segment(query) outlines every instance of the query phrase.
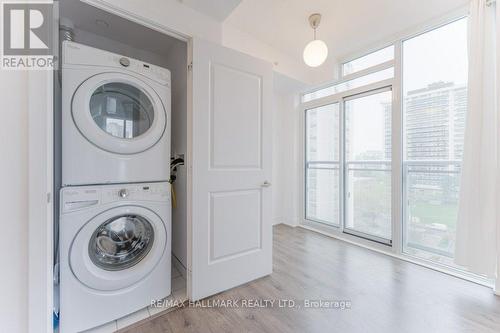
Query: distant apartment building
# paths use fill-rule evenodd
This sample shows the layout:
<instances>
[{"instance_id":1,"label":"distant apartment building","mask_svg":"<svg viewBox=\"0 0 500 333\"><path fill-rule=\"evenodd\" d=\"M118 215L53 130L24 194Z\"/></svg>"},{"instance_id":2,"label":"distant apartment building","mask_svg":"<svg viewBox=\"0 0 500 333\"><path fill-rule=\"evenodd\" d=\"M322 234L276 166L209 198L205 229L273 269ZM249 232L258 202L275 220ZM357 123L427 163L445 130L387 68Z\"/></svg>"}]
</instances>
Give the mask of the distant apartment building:
<instances>
[{"instance_id":1,"label":"distant apartment building","mask_svg":"<svg viewBox=\"0 0 500 333\"><path fill-rule=\"evenodd\" d=\"M413 161L458 161L462 160L465 122L465 116L467 108L467 85L456 85L451 82L436 82L424 88L408 92L404 99L405 134L406 160ZM391 121L392 113L391 104L387 102L384 106L385 148L385 158L391 159Z\"/></svg>"},{"instance_id":2,"label":"distant apartment building","mask_svg":"<svg viewBox=\"0 0 500 333\"><path fill-rule=\"evenodd\" d=\"M448 82L438 82L421 89L410 91L404 99L405 106L406 160L461 160L463 149L463 140L465 120L465 115L467 107L467 89L465 85L458 85Z\"/></svg>"},{"instance_id":3,"label":"distant apartment building","mask_svg":"<svg viewBox=\"0 0 500 333\"><path fill-rule=\"evenodd\" d=\"M448 182L456 182L456 177L444 177L443 172L450 171L450 176L459 171L457 165L449 164L445 165L431 162L436 161L446 162L461 161L463 152L463 147L465 120L465 116L467 108L467 85L457 85L451 82L436 82L424 88L408 92L404 99L405 136L406 160L411 161L430 161L426 165L419 167L410 167L410 171L415 171L412 176L413 185L440 188L446 187L448 188L457 186Z\"/></svg>"}]
</instances>

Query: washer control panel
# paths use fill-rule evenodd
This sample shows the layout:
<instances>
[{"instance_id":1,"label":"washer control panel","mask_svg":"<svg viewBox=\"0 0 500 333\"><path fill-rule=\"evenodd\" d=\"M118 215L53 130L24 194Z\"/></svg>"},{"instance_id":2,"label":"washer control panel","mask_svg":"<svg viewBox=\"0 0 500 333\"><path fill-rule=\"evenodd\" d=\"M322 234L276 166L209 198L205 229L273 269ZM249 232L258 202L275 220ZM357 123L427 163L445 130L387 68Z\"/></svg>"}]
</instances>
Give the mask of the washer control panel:
<instances>
[{"instance_id":1,"label":"washer control panel","mask_svg":"<svg viewBox=\"0 0 500 333\"><path fill-rule=\"evenodd\" d=\"M66 187L61 190L61 209L62 213L83 209L97 205L123 201L124 202L139 202L143 201L154 202L161 202L170 203L170 198L171 184L163 183L120 184L95 186L84 186Z\"/></svg>"}]
</instances>

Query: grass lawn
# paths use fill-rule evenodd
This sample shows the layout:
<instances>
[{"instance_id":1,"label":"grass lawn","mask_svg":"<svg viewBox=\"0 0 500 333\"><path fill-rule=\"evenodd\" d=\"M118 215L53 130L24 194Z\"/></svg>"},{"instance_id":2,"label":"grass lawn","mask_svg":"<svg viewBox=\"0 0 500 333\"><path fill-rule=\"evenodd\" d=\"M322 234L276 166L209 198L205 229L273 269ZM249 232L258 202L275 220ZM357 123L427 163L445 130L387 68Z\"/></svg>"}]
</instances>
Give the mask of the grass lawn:
<instances>
[{"instance_id":1,"label":"grass lawn","mask_svg":"<svg viewBox=\"0 0 500 333\"><path fill-rule=\"evenodd\" d=\"M410 215L419 218L421 223L426 224L438 223L447 225L449 229L455 229L456 225L457 211L457 206L450 204L436 205L428 203L422 202L421 203L417 203L410 206Z\"/></svg>"}]
</instances>

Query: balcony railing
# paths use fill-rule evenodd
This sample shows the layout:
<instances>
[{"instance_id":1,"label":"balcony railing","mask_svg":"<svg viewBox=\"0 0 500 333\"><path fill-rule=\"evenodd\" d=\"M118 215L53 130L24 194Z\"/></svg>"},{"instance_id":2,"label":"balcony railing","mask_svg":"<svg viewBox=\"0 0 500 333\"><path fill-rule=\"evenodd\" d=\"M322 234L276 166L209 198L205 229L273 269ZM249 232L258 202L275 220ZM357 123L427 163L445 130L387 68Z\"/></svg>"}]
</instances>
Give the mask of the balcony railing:
<instances>
[{"instance_id":1,"label":"balcony railing","mask_svg":"<svg viewBox=\"0 0 500 333\"><path fill-rule=\"evenodd\" d=\"M403 166L403 181L404 187L403 196L403 212L404 216L403 237L403 249L405 253L435 260L447 264L452 264L456 235L456 223L458 207L458 195L460 176L461 160L420 160L418 161L404 161Z\"/></svg>"}]
</instances>

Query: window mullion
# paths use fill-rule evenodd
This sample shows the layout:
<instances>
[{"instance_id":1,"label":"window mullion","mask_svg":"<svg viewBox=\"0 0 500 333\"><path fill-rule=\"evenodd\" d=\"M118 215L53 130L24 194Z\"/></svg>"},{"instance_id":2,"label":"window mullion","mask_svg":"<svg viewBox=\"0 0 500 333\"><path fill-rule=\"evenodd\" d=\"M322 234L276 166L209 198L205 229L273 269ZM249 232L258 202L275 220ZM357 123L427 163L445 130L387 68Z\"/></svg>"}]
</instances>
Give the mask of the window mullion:
<instances>
[{"instance_id":1,"label":"window mullion","mask_svg":"<svg viewBox=\"0 0 500 333\"><path fill-rule=\"evenodd\" d=\"M339 222L340 232L343 232L345 227L345 189L345 126L345 108L344 106L345 102L343 99L339 104L339 157L340 161L339 180L339 216Z\"/></svg>"},{"instance_id":2,"label":"window mullion","mask_svg":"<svg viewBox=\"0 0 500 333\"><path fill-rule=\"evenodd\" d=\"M398 254L402 253L403 239L403 199L403 186L402 159L403 155L402 134L402 81L402 42L398 40L395 44L394 75L392 113L392 190L392 217L393 239L392 248L394 252Z\"/></svg>"}]
</instances>

